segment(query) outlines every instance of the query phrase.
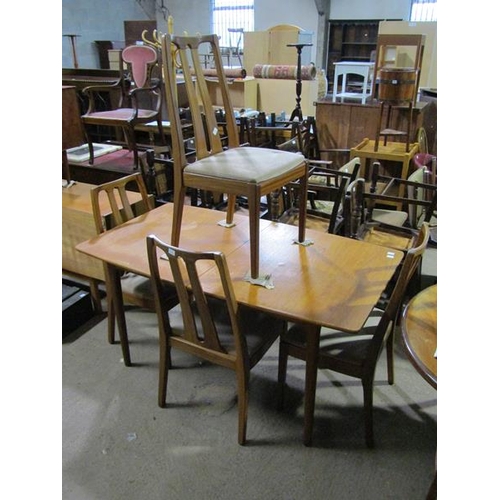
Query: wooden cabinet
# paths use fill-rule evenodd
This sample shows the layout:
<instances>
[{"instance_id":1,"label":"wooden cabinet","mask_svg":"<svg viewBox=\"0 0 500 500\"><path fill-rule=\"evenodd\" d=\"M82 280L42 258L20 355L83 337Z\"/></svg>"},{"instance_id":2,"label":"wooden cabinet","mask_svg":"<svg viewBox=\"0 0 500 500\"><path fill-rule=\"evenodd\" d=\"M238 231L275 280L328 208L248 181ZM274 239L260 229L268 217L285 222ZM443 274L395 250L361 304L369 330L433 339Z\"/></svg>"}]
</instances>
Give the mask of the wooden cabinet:
<instances>
[{"instance_id":1,"label":"wooden cabinet","mask_svg":"<svg viewBox=\"0 0 500 500\"><path fill-rule=\"evenodd\" d=\"M365 104L357 103L335 103L328 99L316 102L316 119L319 144L321 149L329 149L333 148L344 149L351 149L367 138L375 139L377 131L377 126L380 114L380 105L369 102ZM411 142L413 142L413 137L419 127L424 127L429 131L428 116L430 106L428 102L417 102L413 109L411 129ZM396 106L392 109L392 122L397 129L406 131L409 117L408 105ZM385 123L386 117L384 113L383 122ZM434 155L434 151L429 151Z\"/></svg>"}]
</instances>

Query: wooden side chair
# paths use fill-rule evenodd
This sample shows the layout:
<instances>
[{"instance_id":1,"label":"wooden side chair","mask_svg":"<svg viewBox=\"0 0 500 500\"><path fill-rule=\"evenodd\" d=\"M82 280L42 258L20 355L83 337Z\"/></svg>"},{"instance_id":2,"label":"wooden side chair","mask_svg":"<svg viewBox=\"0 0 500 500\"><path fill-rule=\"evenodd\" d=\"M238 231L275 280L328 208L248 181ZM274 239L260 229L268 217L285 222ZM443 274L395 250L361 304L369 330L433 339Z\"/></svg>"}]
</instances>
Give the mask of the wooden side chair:
<instances>
[{"instance_id":1,"label":"wooden side chair","mask_svg":"<svg viewBox=\"0 0 500 500\"><path fill-rule=\"evenodd\" d=\"M88 86L82 92L89 98L89 106L86 112L81 118L85 131L89 148L90 158L89 163L93 165L94 153L89 127L97 125L122 128L129 148L134 153L134 163L136 170L139 166L139 157L134 128L139 124L153 122L157 123L161 143L165 144L165 140L161 117L162 96L161 87L161 76L157 51L153 47L146 45L132 45L125 48L121 53L122 64L127 67L130 80L130 89L124 93L122 85L108 86ZM118 93L117 102L117 108L103 111L97 110L96 103L98 92L111 91Z\"/></svg>"},{"instance_id":2,"label":"wooden side chair","mask_svg":"<svg viewBox=\"0 0 500 500\"><path fill-rule=\"evenodd\" d=\"M399 313L406 289L421 260L427 245L429 234L428 225L424 223L412 248L408 250L389 301L384 311L375 308L360 332L347 333L321 327L320 346L317 368L330 370L360 379L363 387L365 422L365 440L368 447L374 447L373 419L373 387L376 365L384 346L387 342L388 372L388 382L393 385L394 379L392 340L393 334L393 325ZM305 361L306 353L307 325L293 324L280 339L278 379L280 387L279 407L283 407L288 355Z\"/></svg>"},{"instance_id":3,"label":"wooden side chair","mask_svg":"<svg viewBox=\"0 0 500 500\"><path fill-rule=\"evenodd\" d=\"M158 402L160 407L165 407L168 373L171 366L171 348L178 349L218 365L234 370L236 375L238 406L238 443L243 446L246 441L249 381L250 371L262 358L276 340L286 329L286 322L280 318L237 304L225 256L219 252L191 252L166 244L151 234L147 239L148 256L159 324L160 350L160 364ZM217 299L204 293L197 266L202 261L212 262L218 269L221 288L224 294L225 299ZM180 301L180 307L168 312L169 290L162 280L163 266L170 267Z\"/></svg>"},{"instance_id":4,"label":"wooden side chair","mask_svg":"<svg viewBox=\"0 0 500 500\"><path fill-rule=\"evenodd\" d=\"M236 196L246 197L248 202L251 250L250 255L251 278L259 278L259 233L260 201L262 197L297 179L301 179L301 196L306 197L308 168L305 158L301 155L277 150L240 146L239 136L216 35L196 36L172 36L166 33L162 38L162 63L168 115L171 121L172 154L174 165L174 209L171 244L178 247L181 237L182 217L186 191L189 188L228 194L225 226L232 227ZM226 121L227 147L223 148L212 102L200 61L199 48L207 45L213 54ZM196 151L196 161L189 163L186 158L184 137L179 117L179 109L176 88L177 79L182 77L182 72L190 105ZM298 242L304 242L306 212L304 203L299 214Z\"/></svg>"},{"instance_id":5,"label":"wooden side chair","mask_svg":"<svg viewBox=\"0 0 500 500\"><path fill-rule=\"evenodd\" d=\"M152 196L148 194L144 180L141 173L138 172L98 186L91 190L91 198L94 220L96 229L99 235L111 228L119 226L141 214L154 209ZM153 294L149 278L127 272L121 276L121 284L124 302L133 305L155 312L155 306ZM107 294L108 318L108 342L112 344L115 340L115 320L114 305L110 294ZM130 357L128 341L125 325L118 325L122 335L120 335L125 364L129 364ZM108 225L102 215L99 202L100 196L106 196L112 209L111 218L111 223ZM128 196L127 190L135 190L140 193L142 200L140 204L132 206ZM174 286L169 288L167 307L171 308L178 304L178 300ZM105 265L107 286L109 289L109 273Z\"/></svg>"},{"instance_id":6,"label":"wooden side chair","mask_svg":"<svg viewBox=\"0 0 500 500\"><path fill-rule=\"evenodd\" d=\"M310 169L311 177L313 174L317 183L308 183L307 215L306 220L306 227L313 229L320 230L334 234L338 233L343 222L342 215L342 207L350 175L341 173L342 172L312 166ZM297 225L297 209L300 199L297 200L295 196L295 189L298 183L290 183L284 191L284 205L285 209L281 216L278 218L279 222L295 225ZM321 181L322 177L325 181Z\"/></svg>"}]
</instances>

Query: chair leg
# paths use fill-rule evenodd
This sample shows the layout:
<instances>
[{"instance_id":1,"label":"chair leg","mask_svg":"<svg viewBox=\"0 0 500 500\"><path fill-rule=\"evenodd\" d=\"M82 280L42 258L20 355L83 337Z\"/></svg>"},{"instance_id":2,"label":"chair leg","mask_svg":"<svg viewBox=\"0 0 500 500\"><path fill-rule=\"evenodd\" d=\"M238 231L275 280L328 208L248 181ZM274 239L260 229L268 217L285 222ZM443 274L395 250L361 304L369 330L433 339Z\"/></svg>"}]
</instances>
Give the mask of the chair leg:
<instances>
[{"instance_id":1,"label":"chair leg","mask_svg":"<svg viewBox=\"0 0 500 500\"><path fill-rule=\"evenodd\" d=\"M288 353L288 349L286 344L280 340L279 349L278 372L278 391L277 404L278 410L282 410L284 406L284 397L286 381L287 369Z\"/></svg>"},{"instance_id":2,"label":"chair leg","mask_svg":"<svg viewBox=\"0 0 500 500\"><path fill-rule=\"evenodd\" d=\"M391 326L391 330L386 343L387 367L387 372L389 386L394 384L394 354L395 332L395 322L393 322Z\"/></svg>"},{"instance_id":3,"label":"chair leg","mask_svg":"<svg viewBox=\"0 0 500 500\"><path fill-rule=\"evenodd\" d=\"M172 227L171 244L175 246L179 246L181 227L182 223L183 211L186 191L186 187L177 187L174 192L174 207L173 214Z\"/></svg>"},{"instance_id":4,"label":"chair leg","mask_svg":"<svg viewBox=\"0 0 500 500\"><path fill-rule=\"evenodd\" d=\"M133 152L134 162L134 170L137 170L139 167L139 158L137 146L135 138L135 133L133 127L131 126L132 127L127 127L126 132L127 141L129 149Z\"/></svg>"},{"instance_id":5,"label":"chair leg","mask_svg":"<svg viewBox=\"0 0 500 500\"><path fill-rule=\"evenodd\" d=\"M260 198L258 190L255 189L248 194L249 214L250 249L251 271L251 276L253 279L257 279L259 275L259 235L260 213Z\"/></svg>"},{"instance_id":6,"label":"chair leg","mask_svg":"<svg viewBox=\"0 0 500 500\"><path fill-rule=\"evenodd\" d=\"M94 311L97 313L102 313L102 310L101 299L98 287L98 281L95 279L91 278L89 281L90 293Z\"/></svg>"},{"instance_id":7,"label":"chair leg","mask_svg":"<svg viewBox=\"0 0 500 500\"><path fill-rule=\"evenodd\" d=\"M94 151L92 139L90 135L86 129L85 128L84 132L86 140L88 145L89 151L89 164L92 165L94 164Z\"/></svg>"},{"instance_id":8,"label":"chair leg","mask_svg":"<svg viewBox=\"0 0 500 500\"><path fill-rule=\"evenodd\" d=\"M248 417L248 397L249 375L248 371L244 370L236 370L237 379L238 409L238 442L241 446L246 444L247 421Z\"/></svg>"},{"instance_id":9,"label":"chair leg","mask_svg":"<svg viewBox=\"0 0 500 500\"><path fill-rule=\"evenodd\" d=\"M300 198L299 203L299 231L298 238L299 242L303 242L305 239L306 219L307 215L307 191L308 173L307 166L306 164L304 175L300 181L300 190L299 194Z\"/></svg>"},{"instance_id":10,"label":"chair leg","mask_svg":"<svg viewBox=\"0 0 500 500\"><path fill-rule=\"evenodd\" d=\"M233 221L236 205L236 195L228 195L227 207L226 218L226 224L230 225L234 222Z\"/></svg>"},{"instance_id":11,"label":"chair leg","mask_svg":"<svg viewBox=\"0 0 500 500\"><path fill-rule=\"evenodd\" d=\"M113 301L111 296L108 292L107 298L108 308L108 343L113 344L115 343L115 315Z\"/></svg>"},{"instance_id":12,"label":"chair leg","mask_svg":"<svg viewBox=\"0 0 500 500\"><path fill-rule=\"evenodd\" d=\"M373 421L373 377L369 380L362 380L363 387L364 399L364 409L365 431L365 441L368 448L374 448Z\"/></svg>"},{"instance_id":13,"label":"chair leg","mask_svg":"<svg viewBox=\"0 0 500 500\"><path fill-rule=\"evenodd\" d=\"M164 130L163 128L161 119L158 119L157 123L158 127L159 136L160 140L160 143L162 146L166 144L166 140Z\"/></svg>"},{"instance_id":14,"label":"chair leg","mask_svg":"<svg viewBox=\"0 0 500 500\"><path fill-rule=\"evenodd\" d=\"M168 372L171 366L171 349L166 340L164 336L160 336L159 345L159 374L158 397L158 403L159 407L164 408L166 407L166 397L168 378Z\"/></svg>"}]
</instances>

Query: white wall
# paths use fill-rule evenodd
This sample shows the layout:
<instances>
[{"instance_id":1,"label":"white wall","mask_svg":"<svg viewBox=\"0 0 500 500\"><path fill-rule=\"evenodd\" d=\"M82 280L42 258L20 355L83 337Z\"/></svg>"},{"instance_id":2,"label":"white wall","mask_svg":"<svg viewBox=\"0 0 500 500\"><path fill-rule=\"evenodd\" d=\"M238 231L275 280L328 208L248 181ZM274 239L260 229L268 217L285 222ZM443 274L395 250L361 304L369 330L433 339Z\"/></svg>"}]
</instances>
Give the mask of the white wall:
<instances>
[{"instance_id":1,"label":"white wall","mask_svg":"<svg viewBox=\"0 0 500 500\"><path fill-rule=\"evenodd\" d=\"M97 40L124 40L123 20L142 20L149 19L148 14L136 0L62 0L62 34L72 33L80 35L77 41L77 54L80 68L99 68L97 48L93 42ZM298 26L304 30L313 32L312 60L315 60L317 45L318 15L315 0L255 0L255 31L262 31L279 24L289 24ZM411 0L331 0L330 19L408 19ZM210 0L169 0L165 2L174 19L174 32L179 33L208 33L210 29ZM63 36L62 43L62 67L72 67L73 63L69 41ZM157 16L158 29L165 32L167 27L162 15L158 11Z\"/></svg>"},{"instance_id":2,"label":"white wall","mask_svg":"<svg viewBox=\"0 0 500 500\"><path fill-rule=\"evenodd\" d=\"M349 19L353 20L362 19L395 19L408 20L411 6L411 0L331 0L330 5L330 19Z\"/></svg>"},{"instance_id":3,"label":"white wall","mask_svg":"<svg viewBox=\"0 0 500 500\"><path fill-rule=\"evenodd\" d=\"M80 36L76 40L76 49L79 68L99 68L98 51L94 41L99 40L124 41L124 20L145 20L149 18L146 13L135 0L104 1L100 0L62 0L62 34L76 34ZM62 67L73 68L73 60L70 42L66 37L62 37Z\"/></svg>"}]
</instances>

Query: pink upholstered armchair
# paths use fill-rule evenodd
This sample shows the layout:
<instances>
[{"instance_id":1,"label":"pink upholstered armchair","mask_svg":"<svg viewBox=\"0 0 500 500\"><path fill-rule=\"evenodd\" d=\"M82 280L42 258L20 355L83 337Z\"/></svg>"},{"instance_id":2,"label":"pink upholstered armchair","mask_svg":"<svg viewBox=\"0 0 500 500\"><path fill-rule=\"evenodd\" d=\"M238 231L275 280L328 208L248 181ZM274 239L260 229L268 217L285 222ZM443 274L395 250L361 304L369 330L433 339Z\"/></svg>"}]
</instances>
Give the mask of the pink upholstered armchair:
<instances>
[{"instance_id":1,"label":"pink upholstered armchair","mask_svg":"<svg viewBox=\"0 0 500 500\"><path fill-rule=\"evenodd\" d=\"M90 158L89 162L93 165L94 153L89 126L96 125L122 128L129 150L134 152L134 163L137 170L139 160L134 128L137 124L155 122L157 125L161 143L165 143L161 119L162 92L161 87L161 72L158 67L159 63L157 51L149 45L132 45L125 48L121 54L121 59L124 70L128 73L130 80L130 89L124 92L121 84L110 86L89 86L82 91L89 98L89 106L87 112L81 117L89 147ZM118 104L115 109L102 111L96 110L96 102L98 93L103 91L120 93L117 100Z\"/></svg>"}]
</instances>

